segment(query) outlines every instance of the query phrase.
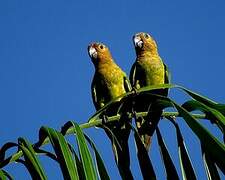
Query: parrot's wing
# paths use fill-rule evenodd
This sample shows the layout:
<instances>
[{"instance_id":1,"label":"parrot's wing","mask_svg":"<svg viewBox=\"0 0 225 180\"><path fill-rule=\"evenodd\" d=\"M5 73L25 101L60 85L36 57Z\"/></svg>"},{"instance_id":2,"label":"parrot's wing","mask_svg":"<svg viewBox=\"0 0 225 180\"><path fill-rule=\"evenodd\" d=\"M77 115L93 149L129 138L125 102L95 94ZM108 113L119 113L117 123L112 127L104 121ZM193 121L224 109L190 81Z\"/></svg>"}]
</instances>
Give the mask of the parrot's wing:
<instances>
[{"instance_id":1,"label":"parrot's wing","mask_svg":"<svg viewBox=\"0 0 225 180\"><path fill-rule=\"evenodd\" d=\"M130 82L133 88L134 86L135 88L136 80L136 64L135 62L132 66L130 73L129 80L130 78Z\"/></svg>"},{"instance_id":2,"label":"parrot's wing","mask_svg":"<svg viewBox=\"0 0 225 180\"><path fill-rule=\"evenodd\" d=\"M132 90L132 87L129 80L125 74L124 79L124 87L127 93L128 92Z\"/></svg>"},{"instance_id":3,"label":"parrot's wing","mask_svg":"<svg viewBox=\"0 0 225 180\"><path fill-rule=\"evenodd\" d=\"M165 83L168 84L171 82L171 75L168 68L166 64L164 62L165 76Z\"/></svg>"},{"instance_id":4,"label":"parrot's wing","mask_svg":"<svg viewBox=\"0 0 225 180\"><path fill-rule=\"evenodd\" d=\"M95 79L93 79L93 81L91 85L91 90L93 102L96 109L97 110L100 108L97 95L96 88Z\"/></svg>"},{"instance_id":5,"label":"parrot's wing","mask_svg":"<svg viewBox=\"0 0 225 180\"><path fill-rule=\"evenodd\" d=\"M171 80L171 75L168 68L166 64L164 63L165 78L164 82L167 84L170 84ZM169 90L170 89L166 89L166 91L165 89L163 94L166 96L168 96Z\"/></svg>"}]
</instances>

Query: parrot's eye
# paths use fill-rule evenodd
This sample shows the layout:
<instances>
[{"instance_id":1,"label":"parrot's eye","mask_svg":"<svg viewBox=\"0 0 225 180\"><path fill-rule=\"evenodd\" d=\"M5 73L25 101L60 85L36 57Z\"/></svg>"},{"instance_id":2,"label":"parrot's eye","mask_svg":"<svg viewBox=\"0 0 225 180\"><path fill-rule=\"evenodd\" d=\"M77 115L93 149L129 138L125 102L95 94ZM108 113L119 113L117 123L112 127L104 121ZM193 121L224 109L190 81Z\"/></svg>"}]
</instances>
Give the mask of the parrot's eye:
<instances>
[{"instance_id":1,"label":"parrot's eye","mask_svg":"<svg viewBox=\"0 0 225 180\"><path fill-rule=\"evenodd\" d=\"M101 48L99 49L104 49L104 46L102 45L98 46Z\"/></svg>"},{"instance_id":2,"label":"parrot's eye","mask_svg":"<svg viewBox=\"0 0 225 180\"><path fill-rule=\"evenodd\" d=\"M145 32L144 36L147 40L149 37L150 36L146 33Z\"/></svg>"}]
</instances>

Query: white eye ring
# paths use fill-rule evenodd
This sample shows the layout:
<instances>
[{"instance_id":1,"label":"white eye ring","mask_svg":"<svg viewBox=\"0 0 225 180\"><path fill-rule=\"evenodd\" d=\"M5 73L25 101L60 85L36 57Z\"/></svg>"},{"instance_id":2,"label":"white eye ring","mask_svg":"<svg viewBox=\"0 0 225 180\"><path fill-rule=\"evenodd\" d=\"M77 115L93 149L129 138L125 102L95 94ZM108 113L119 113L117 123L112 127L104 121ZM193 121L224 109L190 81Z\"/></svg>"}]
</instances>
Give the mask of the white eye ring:
<instances>
[{"instance_id":1,"label":"white eye ring","mask_svg":"<svg viewBox=\"0 0 225 180\"><path fill-rule=\"evenodd\" d=\"M150 34L145 33L144 36L147 40L150 36L148 35Z\"/></svg>"},{"instance_id":2,"label":"white eye ring","mask_svg":"<svg viewBox=\"0 0 225 180\"><path fill-rule=\"evenodd\" d=\"M101 48L99 49L104 49L104 45L101 44L99 47Z\"/></svg>"},{"instance_id":3,"label":"white eye ring","mask_svg":"<svg viewBox=\"0 0 225 180\"><path fill-rule=\"evenodd\" d=\"M90 57L95 58L97 58L97 52L95 48L94 47L90 47L89 49L89 53Z\"/></svg>"}]
</instances>

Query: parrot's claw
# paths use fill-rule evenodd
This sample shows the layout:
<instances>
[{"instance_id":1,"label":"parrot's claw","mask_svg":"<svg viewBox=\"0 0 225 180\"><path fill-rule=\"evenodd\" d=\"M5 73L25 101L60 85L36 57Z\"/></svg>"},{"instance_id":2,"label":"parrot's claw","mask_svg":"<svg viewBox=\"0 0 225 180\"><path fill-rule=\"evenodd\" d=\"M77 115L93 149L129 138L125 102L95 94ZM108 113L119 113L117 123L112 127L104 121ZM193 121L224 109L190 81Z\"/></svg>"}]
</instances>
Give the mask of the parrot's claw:
<instances>
[{"instance_id":1,"label":"parrot's claw","mask_svg":"<svg viewBox=\"0 0 225 180\"><path fill-rule=\"evenodd\" d=\"M169 116L171 119L175 121L176 120L176 116Z\"/></svg>"},{"instance_id":2,"label":"parrot's claw","mask_svg":"<svg viewBox=\"0 0 225 180\"><path fill-rule=\"evenodd\" d=\"M108 121L108 117L105 115L103 115L102 118L102 124L106 124Z\"/></svg>"},{"instance_id":3,"label":"parrot's claw","mask_svg":"<svg viewBox=\"0 0 225 180\"><path fill-rule=\"evenodd\" d=\"M164 118L167 118L169 120L174 121L175 123L176 117L177 116L171 115ZM163 116L162 117L163 119Z\"/></svg>"},{"instance_id":4,"label":"parrot's claw","mask_svg":"<svg viewBox=\"0 0 225 180\"><path fill-rule=\"evenodd\" d=\"M133 119L137 119L137 115L136 111L132 108L132 112L131 112L133 117L135 118Z\"/></svg>"},{"instance_id":5,"label":"parrot's claw","mask_svg":"<svg viewBox=\"0 0 225 180\"><path fill-rule=\"evenodd\" d=\"M137 88L133 87L132 88L132 93L136 96L138 93Z\"/></svg>"}]
</instances>

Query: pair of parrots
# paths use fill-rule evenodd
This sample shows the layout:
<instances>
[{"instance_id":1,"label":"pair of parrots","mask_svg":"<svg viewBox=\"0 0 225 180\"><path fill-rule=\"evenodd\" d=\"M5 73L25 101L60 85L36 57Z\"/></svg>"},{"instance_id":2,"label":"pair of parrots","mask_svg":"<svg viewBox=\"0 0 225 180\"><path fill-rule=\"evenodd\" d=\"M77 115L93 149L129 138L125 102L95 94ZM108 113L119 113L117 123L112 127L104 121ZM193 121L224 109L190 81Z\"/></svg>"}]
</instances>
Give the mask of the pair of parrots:
<instances>
[{"instance_id":1,"label":"pair of parrots","mask_svg":"<svg viewBox=\"0 0 225 180\"><path fill-rule=\"evenodd\" d=\"M97 111L110 101L132 89L138 89L142 87L153 85L159 85L169 83L167 68L160 57L157 49L157 45L153 38L147 33L141 32L133 35L133 41L136 53L136 60L131 68L129 81L126 75L114 61L110 52L107 46L101 43L93 43L88 46L88 51L95 68L95 72L91 87L92 93L92 100ZM151 98L151 96L141 97L135 100L134 111L139 112L150 111L149 119L144 118L137 120L136 124L137 124L143 143L147 150L149 149L150 142L153 132L151 132L151 125L157 124L162 114L162 108L157 107L156 103L156 98ZM111 129L113 133L118 140L121 147L114 147L114 154L116 151L117 164L120 168L121 165L120 173L124 174L129 180L129 156L128 141L130 130L129 128L116 127ZM169 93L167 89L160 89L162 90L154 91L153 93L165 96ZM115 115L116 112L110 112L106 115ZM111 135L107 133L111 140L113 142ZM142 131L142 125L145 130ZM150 130L148 131L148 126Z\"/></svg>"}]
</instances>

